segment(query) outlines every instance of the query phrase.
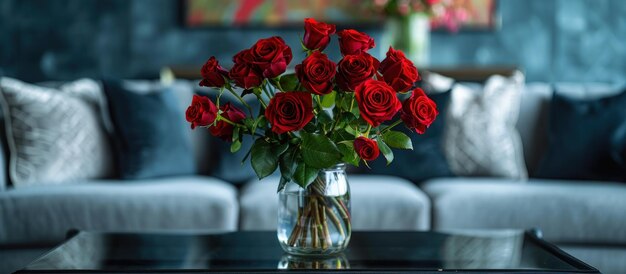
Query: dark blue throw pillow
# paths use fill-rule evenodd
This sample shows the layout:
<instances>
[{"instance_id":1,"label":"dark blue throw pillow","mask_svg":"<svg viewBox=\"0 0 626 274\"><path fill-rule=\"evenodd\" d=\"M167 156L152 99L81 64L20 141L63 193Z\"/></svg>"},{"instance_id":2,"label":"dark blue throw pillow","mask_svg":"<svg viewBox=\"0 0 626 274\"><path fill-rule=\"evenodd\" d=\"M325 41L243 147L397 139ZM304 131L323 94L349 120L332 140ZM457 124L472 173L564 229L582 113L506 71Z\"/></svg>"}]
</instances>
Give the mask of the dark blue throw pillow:
<instances>
[{"instance_id":1,"label":"dark blue throw pillow","mask_svg":"<svg viewBox=\"0 0 626 274\"><path fill-rule=\"evenodd\" d=\"M195 163L190 138L184 133L190 130L184 119L184 110L181 110L176 97L172 90L165 88L163 90L141 94L130 90L126 90L120 81L105 81L104 85L109 107L109 111L114 129L113 143L115 144L117 165L120 177L124 179L139 179L179 175L195 174Z\"/></svg>"},{"instance_id":2,"label":"dark blue throw pillow","mask_svg":"<svg viewBox=\"0 0 626 274\"><path fill-rule=\"evenodd\" d=\"M624 124L626 120L626 91L613 96L591 100L572 99L555 92L551 103L548 134L548 148L537 169L536 177L560 179L601 180L622 181L626 179L625 167L620 163L623 153L626 131Z\"/></svg>"},{"instance_id":3,"label":"dark blue throw pillow","mask_svg":"<svg viewBox=\"0 0 626 274\"><path fill-rule=\"evenodd\" d=\"M450 91L441 93L431 94L427 95L436 103L439 114L436 119L426 131L424 134L420 135L415 132L408 129L403 125L396 126L394 130L401 131L411 137L413 144L413 150L409 150L393 149L394 156L394 160L388 167L382 153L377 160L368 163L371 168L368 172L367 167L360 167L358 171L368 174L377 174L398 176L407 179L416 183L420 183L426 180L439 177L452 177L454 176L449 167L442 149L442 140L445 124L445 115L450 99Z\"/></svg>"}]
</instances>

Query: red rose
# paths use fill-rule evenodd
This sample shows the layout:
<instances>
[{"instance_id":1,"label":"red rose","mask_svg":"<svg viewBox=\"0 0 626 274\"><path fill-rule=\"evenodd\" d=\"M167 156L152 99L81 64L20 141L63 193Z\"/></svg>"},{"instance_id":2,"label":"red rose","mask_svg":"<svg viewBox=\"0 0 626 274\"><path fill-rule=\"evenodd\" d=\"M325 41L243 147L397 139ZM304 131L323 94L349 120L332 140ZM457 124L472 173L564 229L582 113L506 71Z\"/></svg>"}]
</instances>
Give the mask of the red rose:
<instances>
[{"instance_id":1,"label":"red rose","mask_svg":"<svg viewBox=\"0 0 626 274\"><path fill-rule=\"evenodd\" d=\"M221 120L219 120L215 125L209 128L211 134L222 139L226 141L232 141L233 129L233 125ZM227 119L232 122L237 123L245 118L244 112L239 109L235 107L229 102L219 108L222 111L221 116Z\"/></svg>"},{"instance_id":2,"label":"red rose","mask_svg":"<svg viewBox=\"0 0 626 274\"><path fill-rule=\"evenodd\" d=\"M407 127L413 129L419 134L423 134L428 127L432 124L438 114L435 102L428 98L422 89L418 88L413 91L413 92L410 98L403 102L401 118Z\"/></svg>"},{"instance_id":3,"label":"red rose","mask_svg":"<svg viewBox=\"0 0 626 274\"><path fill-rule=\"evenodd\" d=\"M244 49L233 56L233 63L238 64L242 63L246 63L251 64L254 60L250 49Z\"/></svg>"},{"instance_id":4,"label":"red rose","mask_svg":"<svg viewBox=\"0 0 626 274\"><path fill-rule=\"evenodd\" d=\"M229 73L230 78L235 81L237 85L245 89L248 89L259 86L262 82L263 78L260 73L256 68L256 67L250 64L246 63L236 63L231 69Z\"/></svg>"},{"instance_id":5,"label":"red rose","mask_svg":"<svg viewBox=\"0 0 626 274\"><path fill-rule=\"evenodd\" d=\"M252 63L258 66L264 77L269 78L275 78L284 72L292 59L292 51L285 43L283 39L277 36L276 36L265 39L260 39L251 47L250 52L253 60Z\"/></svg>"},{"instance_id":6,"label":"red rose","mask_svg":"<svg viewBox=\"0 0 626 274\"><path fill-rule=\"evenodd\" d=\"M206 62L203 66L201 70L202 79L199 84L200 86L213 87L220 87L224 86L226 82L224 77L227 77L228 73L224 68L220 66L218 62L214 56L211 56Z\"/></svg>"},{"instance_id":7,"label":"red rose","mask_svg":"<svg viewBox=\"0 0 626 274\"><path fill-rule=\"evenodd\" d=\"M379 149L378 144L373 140L362 136L355 139L353 143L356 153L364 160L368 161L372 161L376 159L379 155Z\"/></svg>"},{"instance_id":8,"label":"red rose","mask_svg":"<svg viewBox=\"0 0 626 274\"><path fill-rule=\"evenodd\" d=\"M303 21L305 22L305 33L303 39L303 44L307 49L312 50L316 50L323 51L326 47L330 41L330 35L334 34L336 30L335 25L318 22L312 18L307 18Z\"/></svg>"},{"instance_id":9,"label":"red rose","mask_svg":"<svg viewBox=\"0 0 626 274\"><path fill-rule=\"evenodd\" d=\"M186 111L186 120L191 123L191 128L193 129L198 126L207 126L213 123L217 116L217 108L214 104L209 98L203 96L195 95L194 94L191 104Z\"/></svg>"},{"instance_id":10,"label":"red rose","mask_svg":"<svg viewBox=\"0 0 626 274\"><path fill-rule=\"evenodd\" d=\"M294 92L279 92L271 99L269 105L265 111L265 115L271 125L272 131L278 134L299 130L303 128L313 117L312 97L309 93L292 91Z\"/></svg>"},{"instance_id":11,"label":"red rose","mask_svg":"<svg viewBox=\"0 0 626 274\"><path fill-rule=\"evenodd\" d=\"M403 52L399 50L394 50L391 46L386 55L387 56L380 64L379 69L383 76L384 81L393 87L398 92L406 92L411 89L416 81L420 80L420 77L416 67L414 65L410 60L406 58Z\"/></svg>"},{"instance_id":12,"label":"red rose","mask_svg":"<svg viewBox=\"0 0 626 274\"><path fill-rule=\"evenodd\" d=\"M396 96L396 92L388 85L385 82L369 79L355 89L355 95L359 108L361 117L372 126L376 127L383 122L391 119L402 107L401 103Z\"/></svg>"},{"instance_id":13,"label":"red rose","mask_svg":"<svg viewBox=\"0 0 626 274\"><path fill-rule=\"evenodd\" d=\"M301 84L310 92L314 94L321 95L330 93L333 88L333 79L336 73L336 64L330 60L326 55L318 51L315 51L300 64L295 67L296 73Z\"/></svg>"},{"instance_id":14,"label":"red rose","mask_svg":"<svg viewBox=\"0 0 626 274\"><path fill-rule=\"evenodd\" d=\"M338 64L338 68L337 83L342 90L349 91L354 91L358 85L371 78L375 75L379 65L379 61L367 53L363 52L355 55L346 55Z\"/></svg>"},{"instance_id":15,"label":"red rose","mask_svg":"<svg viewBox=\"0 0 626 274\"><path fill-rule=\"evenodd\" d=\"M347 55L358 54L366 51L376 46L373 38L364 33L352 29L348 29L338 32L341 53L345 56Z\"/></svg>"}]
</instances>

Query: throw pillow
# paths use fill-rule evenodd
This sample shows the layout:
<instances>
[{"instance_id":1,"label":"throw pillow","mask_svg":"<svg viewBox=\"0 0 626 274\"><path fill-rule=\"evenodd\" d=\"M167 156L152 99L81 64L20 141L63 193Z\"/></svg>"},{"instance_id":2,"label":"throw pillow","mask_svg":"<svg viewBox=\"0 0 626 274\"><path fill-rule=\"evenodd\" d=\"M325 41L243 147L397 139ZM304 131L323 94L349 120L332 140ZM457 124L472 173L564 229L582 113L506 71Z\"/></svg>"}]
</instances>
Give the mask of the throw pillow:
<instances>
[{"instance_id":1,"label":"throw pillow","mask_svg":"<svg viewBox=\"0 0 626 274\"><path fill-rule=\"evenodd\" d=\"M44 184L58 184L78 181L87 179L104 178L112 175L112 162L107 135L101 125L99 103L103 96L100 86L95 81L84 79L61 86L59 90L28 84L11 78L0 78L0 99L4 113L6 137L10 153L9 176L12 186L17 187Z\"/></svg>"},{"instance_id":2,"label":"throw pillow","mask_svg":"<svg viewBox=\"0 0 626 274\"><path fill-rule=\"evenodd\" d=\"M114 131L114 140L118 171L121 178L126 179L140 179L167 176L194 174L196 170L193 151L189 135L190 130L185 120L184 110L180 105L176 95L167 87L157 85L155 90L147 91L135 91L132 86L121 81L105 81L104 86L108 101L110 116Z\"/></svg>"},{"instance_id":3,"label":"throw pillow","mask_svg":"<svg viewBox=\"0 0 626 274\"><path fill-rule=\"evenodd\" d=\"M623 144L625 135L623 125L626 120L626 90L616 95L591 100L583 99L575 99L557 92L554 93L550 111L548 135L549 142L547 151L540 163L536 176L546 178L590 180L626 180L623 167L619 162L623 154Z\"/></svg>"},{"instance_id":4,"label":"throw pillow","mask_svg":"<svg viewBox=\"0 0 626 274\"><path fill-rule=\"evenodd\" d=\"M423 135L419 135L403 126L399 126L393 129L401 131L410 136L413 144L413 150L394 150L394 161L387 167L386 161L382 155L375 161L368 163L371 168L368 172L367 167L361 167L360 171L367 173L379 174L399 176L412 181L418 183L434 178L443 177L450 177L454 176L450 169L443 153L442 144L446 113L450 99L449 84L446 90L437 90L437 85L429 82L429 77L424 77L424 80L420 83L422 87L428 95L437 105L438 110L440 114Z\"/></svg>"},{"instance_id":5,"label":"throw pillow","mask_svg":"<svg viewBox=\"0 0 626 274\"><path fill-rule=\"evenodd\" d=\"M524 78L521 72L517 72L509 78L497 75L491 76L484 85L457 84L453 87L444 137L444 151L450 167L454 174L461 176L479 176L502 177L521 179L527 178L527 172L524 160L523 151L520 134L515 127L519 113L521 93L524 85Z\"/></svg>"}]
</instances>

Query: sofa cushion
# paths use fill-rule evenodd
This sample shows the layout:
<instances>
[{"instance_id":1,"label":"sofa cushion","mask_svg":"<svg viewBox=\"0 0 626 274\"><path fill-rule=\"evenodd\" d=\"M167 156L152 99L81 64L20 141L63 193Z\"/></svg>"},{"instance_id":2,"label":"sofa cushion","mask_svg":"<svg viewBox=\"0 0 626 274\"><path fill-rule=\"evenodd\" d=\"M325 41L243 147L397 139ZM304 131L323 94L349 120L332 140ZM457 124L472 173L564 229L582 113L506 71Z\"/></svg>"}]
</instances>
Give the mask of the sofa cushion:
<instances>
[{"instance_id":1,"label":"sofa cushion","mask_svg":"<svg viewBox=\"0 0 626 274\"><path fill-rule=\"evenodd\" d=\"M516 72L509 78L498 75L491 76L484 85L457 83L453 87L448 111L446 115L445 133L443 139L444 154L453 173L459 176L490 176L523 179L527 178L527 170L525 164L520 134L515 127L518 119L520 104L520 100L524 84L524 78L521 72Z\"/></svg>"},{"instance_id":2,"label":"sofa cushion","mask_svg":"<svg viewBox=\"0 0 626 274\"><path fill-rule=\"evenodd\" d=\"M110 116L114 129L114 142L116 150L116 157L119 174L123 179L139 179L178 175L189 175L194 174L196 170L190 136L190 130L184 115L185 109L181 107L173 89L158 85L144 91L139 91L130 84L119 81L104 81L104 88L109 101Z\"/></svg>"},{"instance_id":3,"label":"sofa cushion","mask_svg":"<svg viewBox=\"0 0 626 274\"><path fill-rule=\"evenodd\" d=\"M521 184L513 180L490 178L451 178L430 180L422 186L433 202L433 229L521 229L538 228L542 230L545 238L556 243L605 243L609 244L626 243L626 198L626 185L618 183L541 180L532 179L527 183Z\"/></svg>"},{"instance_id":4,"label":"sofa cushion","mask_svg":"<svg viewBox=\"0 0 626 274\"><path fill-rule=\"evenodd\" d=\"M573 98L560 92L555 92L551 106L549 124L549 145L536 173L536 177L562 179L626 181L626 173L621 164L613 155L619 149L616 145L626 142L621 135L621 129L626 123L626 90L618 94L597 99L583 99Z\"/></svg>"},{"instance_id":5,"label":"sofa cushion","mask_svg":"<svg viewBox=\"0 0 626 274\"><path fill-rule=\"evenodd\" d=\"M11 78L0 78L0 102L5 113L5 130L10 152L9 174L12 185L16 187L43 184L59 184L108 177L112 175L112 156L110 151L108 137L101 124L99 104L103 98L101 87L94 80L84 79L68 83L57 89L28 84Z\"/></svg>"},{"instance_id":6,"label":"sofa cushion","mask_svg":"<svg viewBox=\"0 0 626 274\"><path fill-rule=\"evenodd\" d=\"M179 177L175 178L136 181L132 183L117 181L94 181L73 185L26 187L0 192L0 244L8 244L55 242L62 240L68 230L74 228L86 230L107 231L136 231L178 229L203 230L207 229L236 230L238 211L236 191L231 185L209 177Z\"/></svg>"},{"instance_id":7,"label":"sofa cushion","mask_svg":"<svg viewBox=\"0 0 626 274\"><path fill-rule=\"evenodd\" d=\"M388 176L362 175L349 175L348 179L351 192L351 202L352 224L354 230L425 230L430 228L430 201L426 195L410 182L400 178ZM241 210L240 229L245 230L275 230L277 225L278 199L277 188L279 177L269 177L260 181L255 180L245 185L242 190L239 198Z\"/></svg>"}]
</instances>

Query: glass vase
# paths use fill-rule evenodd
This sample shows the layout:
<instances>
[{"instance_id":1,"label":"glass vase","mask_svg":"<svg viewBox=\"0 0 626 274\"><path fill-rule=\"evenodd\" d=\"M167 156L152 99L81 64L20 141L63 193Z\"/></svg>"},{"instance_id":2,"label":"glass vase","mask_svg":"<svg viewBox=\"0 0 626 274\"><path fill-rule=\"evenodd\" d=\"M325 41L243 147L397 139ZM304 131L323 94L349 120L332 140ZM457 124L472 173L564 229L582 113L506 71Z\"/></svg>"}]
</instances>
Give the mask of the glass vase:
<instances>
[{"instance_id":1,"label":"glass vase","mask_svg":"<svg viewBox=\"0 0 626 274\"><path fill-rule=\"evenodd\" d=\"M345 164L340 164L327 169L320 170L314 182L304 189L293 182L287 182L284 188L279 193L278 229L277 234L281 247L288 253L295 255L310 255L315 256L335 254L343 251L348 245L351 234L350 199L350 193L347 175L345 171Z\"/></svg>"},{"instance_id":2,"label":"glass vase","mask_svg":"<svg viewBox=\"0 0 626 274\"><path fill-rule=\"evenodd\" d=\"M427 14L420 13L416 13L405 16L397 16L391 17L386 20L384 34L381 41L380 54L383 59L390 46L397 50L402 50L408 59L412 60L417 67L428 65L429 61L430 27L430 20Z\"/></svg>"}]
</instances>

